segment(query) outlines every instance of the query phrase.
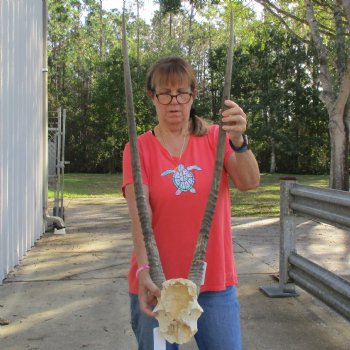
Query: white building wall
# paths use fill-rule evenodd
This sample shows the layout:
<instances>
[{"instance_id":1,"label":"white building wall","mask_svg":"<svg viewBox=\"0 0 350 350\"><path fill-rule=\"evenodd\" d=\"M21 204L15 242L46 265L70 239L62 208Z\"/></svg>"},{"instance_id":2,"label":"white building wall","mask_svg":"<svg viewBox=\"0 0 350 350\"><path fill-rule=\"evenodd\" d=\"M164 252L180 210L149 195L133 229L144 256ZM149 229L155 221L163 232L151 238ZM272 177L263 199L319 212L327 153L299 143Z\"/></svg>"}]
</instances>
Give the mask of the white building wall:
<instances>
[{"instance_id":1,"label":"white building wall","mask_svg":"<svg viewBox=\"0 0 350 350\"><path fill-rule=\"evenodd\" d=\"M43 168L44 164L43 115L43 82L42 78L43 58L43 4L42 0L0 0L0 283L38 239L44 231L43 216Z\"/></svg>"}]
</instances>

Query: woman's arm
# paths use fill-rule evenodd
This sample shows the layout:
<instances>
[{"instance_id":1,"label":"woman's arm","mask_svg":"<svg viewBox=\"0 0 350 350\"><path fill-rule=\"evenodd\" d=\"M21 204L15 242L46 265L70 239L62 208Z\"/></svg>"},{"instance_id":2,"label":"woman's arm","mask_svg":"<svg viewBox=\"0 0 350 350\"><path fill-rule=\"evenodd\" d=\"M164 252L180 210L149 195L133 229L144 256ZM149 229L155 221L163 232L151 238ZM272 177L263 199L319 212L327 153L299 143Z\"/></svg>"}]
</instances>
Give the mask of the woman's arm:
<instances>
[{"instance_id":1,"label":"woman's arm","mask_svg":"<svg viewBox=\"0 0 350 350\"><path fill-rule=\"evenodd\" d=\"M238 190L243 191L247 191L255 188L259 186L260 182L260 174L257 162L253 153L249 150L243 153L232 153L226 162L225 167L235 186Z\"/></svg>"},{"instance_id":2,"label":"woman's arm","mask_svg":"<svg viewBox=\"0 0 350 350\"><path fill-rule=\"evenodd\" d=\"M132 225L132 232L134 249L138 266L148 264L148 260L144 240L140 221L137 208L136 197L134 189L134 185L130 184L125 187L125 195L127 202ZM157 301L156 297L160 297L160 290L152 281L149 273L149 269L144 269L138 274L139 286L139 298L140 308L142 312L149 316L153 317L156 315L151 310ZM144 193L149 209L150 220L152 220L152 216L149 203L149 194L148 187L144 185Z\"/></svg>"},{"instance_id":3,"label":"woman's arm","mask_svg":"<svg viewBox=\"0 0 350 350\"><path fill-rule=\"evenodd\" d=\"M260 183L260 173L257 161L252 151L248 150L242 153L233 152L228 158L225 163L226 170L233 181L236 188L241 191L246 191L258 187ZM246 115L242 109L233 101L227 100L224 104L229 108L222 113L222 120L224 123L223 128L227 133L233 145L237 148L241 147L244 141L243 136L246 130L247 123L246 119Z\"/></svg>"}]
</instances>

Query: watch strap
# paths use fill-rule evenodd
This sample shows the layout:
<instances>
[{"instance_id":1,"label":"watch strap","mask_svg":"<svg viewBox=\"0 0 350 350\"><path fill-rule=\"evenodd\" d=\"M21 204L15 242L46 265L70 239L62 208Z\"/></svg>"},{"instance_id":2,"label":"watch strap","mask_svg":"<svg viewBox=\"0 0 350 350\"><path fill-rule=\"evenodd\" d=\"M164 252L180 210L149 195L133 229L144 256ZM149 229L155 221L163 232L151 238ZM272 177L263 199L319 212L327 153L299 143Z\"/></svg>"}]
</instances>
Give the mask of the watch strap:
<instances>
[{"instance_id":1,"label":"watch strap","mask_svg":"<svg viewBox=\"0 0 350 350\"><path fill-rule=\"evenodd\" d=\"M246 134L243 134L243 144L239 147L234 146L233 142L230 139L229 141L231 148L237 153L243 153L249 150L248 142L248 138Z\"/></svg>"}]
</instances>

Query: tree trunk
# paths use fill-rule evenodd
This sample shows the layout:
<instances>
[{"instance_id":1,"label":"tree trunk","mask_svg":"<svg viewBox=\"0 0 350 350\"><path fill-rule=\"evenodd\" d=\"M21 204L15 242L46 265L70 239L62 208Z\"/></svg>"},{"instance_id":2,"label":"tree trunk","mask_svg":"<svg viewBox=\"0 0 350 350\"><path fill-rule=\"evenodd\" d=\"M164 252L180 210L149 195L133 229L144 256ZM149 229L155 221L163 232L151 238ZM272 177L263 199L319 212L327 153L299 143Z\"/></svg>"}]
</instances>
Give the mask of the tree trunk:
<instances>
[{"instance_id":1,"label":"tree trunk","mask_svg":"<svg viewBox=\"0 0 350 350\"><path fill-rule=\"evenodd\" d=\"M275 173L276 171L276 154L275 145L275 141L273 137L270 138L271 142L271 146L270 159L270 173Z\"/></svg>"},{"instance_id":2,"label":"tree trunk","mask_svg":"<svg viewBox=\"0 0 350 350\"><path fill-rule=\"evenodd\" d=\"M349 183L348 160L348 142L345 125L343 120L344 118L344 113L339 112L331 116L329 127L331 147L330 177L329 182L329 187L334 189L338 189L348 191L349 189Z\"/></svg>"},{"instance_id":3,"label":"tree trunk","mask_svg":"<svg viewBox=\"0 0 350 350\"><path fill-rule=\"evenodd\" d=\"M346 131L345 133L346 137L346 141L345 143L346 147L345 154L348 155L349 155L350 145L350 119L350 97L349 97L345 108L344 117L344 123ZM349 159L344 160L346 161L347 167L346 166L345 179L347 180L346 185L347 190L349 191L350 186L349 183L349 172L350 174L349 167Z\"/></svg>"},{"instance_id":4,"label":"tree trunk","mask_svg":"<svg viewBox=\"0 0 350 350\"><path fill-rule=\"evenodd\" d=\"M173 19L171 11L169 14L169 38L173 37L172 36L172 21Z\"/></svg>"},{"instance_id":5,"label":"tree trunk","mask_svg":"<svg viewBox=\"0 0 350 350\"><path fill-rule=\"evenodd\" d=\"M213 69L210 69L210 78L211 86L210 90L211 102L211 115L213 118L216 112L215 109L215 105L216 95L214 89L215 84L214 83L214 78ZM209 52L213 51L212 50L211 30L211 25L209 22Z\"/></svg>"},{"instance_id":6,"label":"tree trunk","mask_svg":"<svg viewBox=\"0 0 350 350\"><path fill-rule=\"evenodd\" d=\"M137 29L137 62L138 72L140 75L140 20L139 9L140 7L139 0L137 0L137 24L138 22Z\"/></svg>"},{"instance_id":7,"label":"tree trunk","mask_svg":"<svg viewBox=\"0 0 350 350\"><path fill-rule=\"evenodd\" d=\"M339 72L339 90L333 86L333 78L328 67L329 61L329 57L327 49L323 43L321 35L318 28L318 24L314 14L313 5L311 0L304 0L306 7L306 18L311 30L312 37L316 47L320 66L320 80L323 90L321 96L322 101L325 103L329 117L329 126L331 153L329 186L334 189L349 191L349 180L348 176L349 172L348 151L349 130L346 126L346 121L347 113L345 107L349 97L350 91L350 58L347 62L343 62L342 48L336 49L338 55L337 60ZM341 28L337 28L337 43L342 42L338 36L342 33ZM338 3L334 8L334 14L337 18L339 12ZM339 26L341 22L336 18L335 23ZM347 8L345 8L347 14Z\"/></svg>"},{"instance_id":8,"label":"tree trunk","mask_svg":"<svg viewBox=\"0 0 350 350\"><path fill-rule=\"evenodd\" d=\"M192 4L191 7L191 9L189 21L189 31L188 48L188 57L191 57L193 43L192 40L192 34L191 36L192 30L192 26L194 14L194 4Z\"/></svg>"},{"instance_id":9,"label":"tree trunk","mask_svg":"<svg viewBox=\"0 0 350 350\"><path fill-rule=\"evenodd\" d=\"M99 29L99 48L100 64L102 63L103 59L103 15L102 0L100 0L99 13L100 28Z\"/></svg>"}]
</instances>

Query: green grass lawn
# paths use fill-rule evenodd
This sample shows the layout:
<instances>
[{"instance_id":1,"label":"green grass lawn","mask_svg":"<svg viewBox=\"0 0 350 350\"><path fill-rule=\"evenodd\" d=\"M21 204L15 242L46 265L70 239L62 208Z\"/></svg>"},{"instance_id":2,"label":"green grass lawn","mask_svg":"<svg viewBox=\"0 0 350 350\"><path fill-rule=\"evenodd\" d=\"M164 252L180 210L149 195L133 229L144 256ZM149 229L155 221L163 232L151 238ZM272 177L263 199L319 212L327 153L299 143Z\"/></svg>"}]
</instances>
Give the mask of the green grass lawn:
<instances>
[{"instance_id":1,"label":"green grass lawn","mask_svg":"<svg viewBox=\"0 0 350 350\"><path fill-rule=\"evenodd\" d=\"M234 216L249 216L274 217L279 216L279 212L280 198L279 194L280 188L280 178L286 176L286 174L269 174L263 173L261 176L261 184L257 189L246 192L240 192L232 187L231 192L231 208ZM328 175L295 175L298 183L311 186L324 187L328 186Z\"/></svg>"},{"instance_id":2,"label":"green grass lawn","mask_svg":"<svg viewBox=\"0 0 350 350\"><path fill-rule=\"evenodd\" d=\"M279 186L280 178L286 174L269 174L263 173L261 176L261 183L260 187L254 190L246 192L240 192L235 189L231 189L232 209L233 216L250 216L273 217L279 215ZM65 175L64 188L64 198L85 197L122 197L121 190L122 174L83 174L76 173ZM302 184L320 187L328 187L328 175L296 175L297 181ZM49 187L49 197L53 198L54 194L53 189Z\"/></svg>"},{"instance_id":3,"label":"green grass lawn","mask_svg":"<svg viewBox=\"0 0 350 350\"><path fill-rule=\"evenodd\" d=\"M122 196L121 192L122 174L96 174L74 173L71 174L65 174L64 179L64 197L67 198L100 197L118 197ZM49 187L49 198L54 198L54 189L51 187Z\"/></svg>"}]
</instances>

